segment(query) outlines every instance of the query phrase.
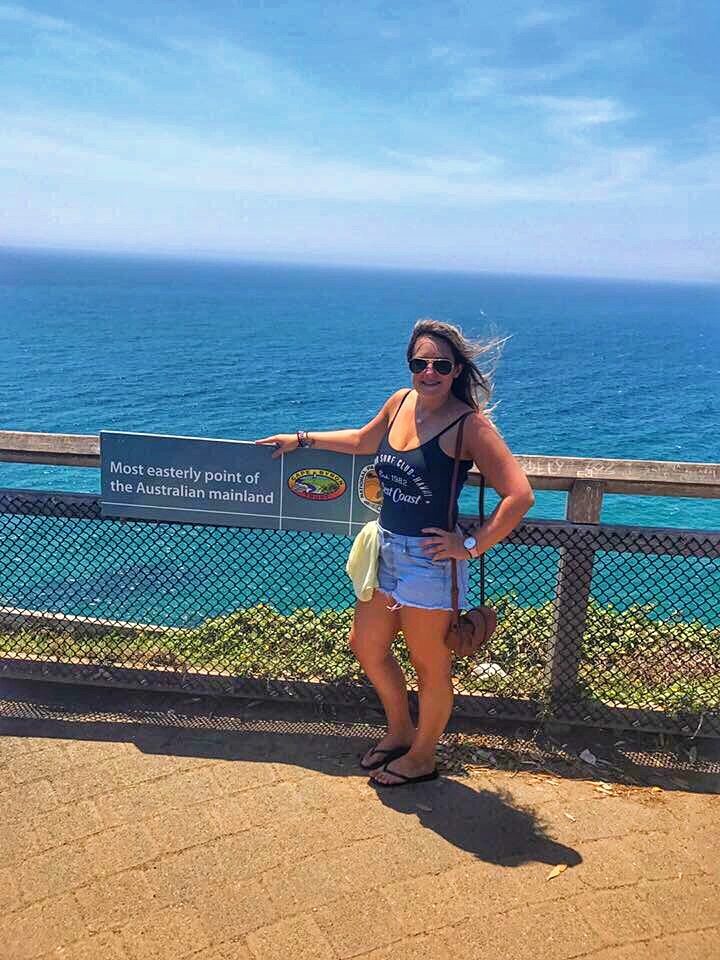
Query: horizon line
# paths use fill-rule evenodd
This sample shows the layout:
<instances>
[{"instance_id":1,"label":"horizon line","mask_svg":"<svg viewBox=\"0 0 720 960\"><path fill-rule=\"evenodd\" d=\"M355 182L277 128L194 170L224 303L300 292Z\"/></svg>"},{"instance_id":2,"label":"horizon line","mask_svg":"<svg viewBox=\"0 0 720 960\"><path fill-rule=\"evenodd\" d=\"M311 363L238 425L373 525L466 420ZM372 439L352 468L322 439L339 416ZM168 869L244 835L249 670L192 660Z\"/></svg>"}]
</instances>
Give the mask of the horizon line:
<instances>
[{"instance_id":1,"label":"horizon line","mask_svg":"<svg viewBox=\"0 0 720 960\"><path fill-rule=\"evenodd\" d=\"M286 260L281 254L275 259L259 255L202 250L173 250L109 248L4 243L0 242L0 255L5 253L91 256L108 259L125 258L138 260L175 261L195 264L208 263L241 266L293 267L326 270L332 269L420 274L424 273L469 276L506 277L607 282L670 286L720 286L720 278L684 277L659 278L654 276L646 276L581 273L541 272L482 268L396 264L361 261L296 259L291 253Z\"/></svg>"}]
</instances>

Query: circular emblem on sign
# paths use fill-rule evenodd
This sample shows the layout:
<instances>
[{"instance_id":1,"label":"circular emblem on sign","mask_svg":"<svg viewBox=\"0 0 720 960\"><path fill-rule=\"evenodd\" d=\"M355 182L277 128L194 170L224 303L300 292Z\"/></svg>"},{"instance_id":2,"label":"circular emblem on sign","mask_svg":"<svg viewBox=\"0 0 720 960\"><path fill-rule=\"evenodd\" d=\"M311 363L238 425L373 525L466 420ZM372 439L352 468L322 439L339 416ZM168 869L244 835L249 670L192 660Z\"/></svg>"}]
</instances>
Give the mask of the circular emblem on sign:
<instances>
[{"instance_id":1,"label":"circular emblem on sign","mask_svg":"<svg viewBox=\"0 0 720 960\"><path fill-rule=\"evenodd\" d=\"M290 490L300 498L317 501L324 501L337 499L344 494L347 488L345 480L339 475L329 470L312 468L297 471L290 476L287 482Z\"/></svg>"},{"instance_id":2,"label":"circular emblem on sign","mask_svg":"<svg viewBox=\"0 0 720 960\"><path fill-rule=\"evenodd\" d=\"M382 490L381 485L373 464L368 464L361 471L358 478L358 497L365 506L374 511L379 513L382 502Z\"/></svg>"}]
</instances>

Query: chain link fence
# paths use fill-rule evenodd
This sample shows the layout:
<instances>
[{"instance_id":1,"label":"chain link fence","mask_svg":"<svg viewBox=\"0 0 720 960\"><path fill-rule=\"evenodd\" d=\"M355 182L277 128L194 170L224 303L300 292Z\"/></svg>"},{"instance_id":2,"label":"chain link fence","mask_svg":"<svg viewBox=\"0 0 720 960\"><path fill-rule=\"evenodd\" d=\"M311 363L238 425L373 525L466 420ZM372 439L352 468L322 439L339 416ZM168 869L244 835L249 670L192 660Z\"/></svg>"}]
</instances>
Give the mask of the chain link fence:
<instances>
[{"instance_id":1,"label":"chain link fence","mask_svg":"<svg viewBox=\"0 0 720 960\"><path fill-rule=\"evenodd\" d=\"M50 679L134 687L351 704L375 699L347 645L354 599L344 568L351 539L328 534L102 519L96 495L0 490L0 676ZM455 662L456 711L464 716L575 722L705 736L720 736L720 534L529 520L486 558L487 599L498 610L499 628L480 659ZM401 636L395 650L413 686L414 676ZM473 564L470 603L479 602L478 564Z\"/></svg>"}]
</instances>

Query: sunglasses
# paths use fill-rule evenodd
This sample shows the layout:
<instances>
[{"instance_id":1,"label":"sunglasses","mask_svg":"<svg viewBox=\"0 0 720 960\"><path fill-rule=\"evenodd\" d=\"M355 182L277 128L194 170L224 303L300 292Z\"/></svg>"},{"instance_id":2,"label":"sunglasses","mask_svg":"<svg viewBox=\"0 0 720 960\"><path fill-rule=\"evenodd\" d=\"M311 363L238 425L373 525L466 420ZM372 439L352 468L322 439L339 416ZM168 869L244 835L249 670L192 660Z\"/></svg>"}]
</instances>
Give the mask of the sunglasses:
<instances>
[{"instance_id":1,"label":"sunglasses","mask_svg":"<svg viewBox=\"0 0 720 960\"><path fill-rule=\"evenodd\" d=\"M424 372L430 365L437 374L442 376L446 376L450 374L454 367L453 361L444 358L436 359L416 358L409 360L409 368L413 374L418 374Z\"/></svg>"}]
</instances>

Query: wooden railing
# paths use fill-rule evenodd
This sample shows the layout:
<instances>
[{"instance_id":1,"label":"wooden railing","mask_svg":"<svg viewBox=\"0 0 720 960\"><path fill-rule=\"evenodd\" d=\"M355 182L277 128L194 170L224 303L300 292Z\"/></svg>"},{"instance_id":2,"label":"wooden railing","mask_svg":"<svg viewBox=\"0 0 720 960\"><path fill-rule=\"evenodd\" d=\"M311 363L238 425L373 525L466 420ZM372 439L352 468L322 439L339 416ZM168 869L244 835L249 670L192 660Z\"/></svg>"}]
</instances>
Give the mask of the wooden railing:
<instances>
[{"instance_id":1,"label":"wooden railing","mask_svg":"<svg viewBox=\"0 0 720 960\"><path fill-rule=\"evenodd\" d=\"M616 494L720 499L720 464L687 462L607 459L518 455L517 459L527 474L533 489L568 492L566 518L571 523L599 523L604 494ZM98 468L100 464L99 436L87 435L0 431L0 461ZM473 486L479 484L479 473L473 468L467 482Z\"/></svg>"}]
</instances>

